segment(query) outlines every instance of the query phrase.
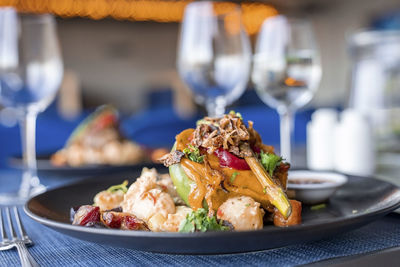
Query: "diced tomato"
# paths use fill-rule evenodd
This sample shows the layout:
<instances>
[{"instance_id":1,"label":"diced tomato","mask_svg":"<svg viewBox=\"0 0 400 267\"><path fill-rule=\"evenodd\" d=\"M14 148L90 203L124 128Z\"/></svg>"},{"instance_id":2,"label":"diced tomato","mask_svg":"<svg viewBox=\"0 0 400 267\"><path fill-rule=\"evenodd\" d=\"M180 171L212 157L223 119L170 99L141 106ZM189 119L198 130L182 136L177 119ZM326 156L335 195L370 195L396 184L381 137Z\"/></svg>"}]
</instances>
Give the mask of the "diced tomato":
<instances>
[{"instance_id":1,"label":"diced tomato","mask_svg":"<svg viewBox=\"0 0 400 267\"><path fill-rule=\"evenodd\" d=\"M131 230L135 230L139 229L141 223L133 216L125 216L125 224L127 229Z\"/></svg>"},{"instance_id":2,"label":"diced tomato","mask_svg":"<svg viewBox=\"0 0 400 267\"><path fill-rule=\"evenodd\" d=\"M92 222L99 222L100 220L100 211L99 207L92 206L88 205L84 205L79 208L74 217L73 225L74 224L84 226L89 223Z\"/></svg>"},{"instance_id":3,"label":"diced tomato","mask_svg":"<svg viewBox=\"0 0 400 267\"><path fill-rule=\"evenodd\" d=\"M223 216L223 213L221 209L218 209L217 212L217 217L220 218Z\"/></svg>"},{"instance_id":4,"label":"diced tomato","mask_svg":"<svg viewBox=\"0 0 400 267\"><path fill-rule=\"evenodd\" d=\"M109 227L112 228L119 228L121 227L122 219L124 218L117 213L111 212L104 212L102 215L103 222Z\"/></svg>"},{"instance_id":5,"label":"diced tomato","mask_svg":"<svg viewBox=\"0 0 400 267\"><path fill-rule=\"evenodd\" d=\"M221 148L220 148L214 152L219 159L219 162L221 167L227 167L238 170L250 170L249 166L245 160L238 157L228 151Z\"/></svg>"}]
</instances>

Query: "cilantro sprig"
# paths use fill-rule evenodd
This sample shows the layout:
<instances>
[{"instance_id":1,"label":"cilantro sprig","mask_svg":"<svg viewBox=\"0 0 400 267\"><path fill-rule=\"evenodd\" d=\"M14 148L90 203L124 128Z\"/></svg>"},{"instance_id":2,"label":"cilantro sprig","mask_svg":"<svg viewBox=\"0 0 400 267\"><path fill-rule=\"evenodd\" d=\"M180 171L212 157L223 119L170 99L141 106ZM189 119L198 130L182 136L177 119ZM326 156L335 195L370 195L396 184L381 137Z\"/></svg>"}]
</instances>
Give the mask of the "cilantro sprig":
<instances>
[{"instance_id":1,"label":"cilantro sprig","mask_svg":"<svg viewBox=\"0 0 400 267\"><path fill-rule=\"evenodd\" d=\"M230 182L233 183L235 181L236 177L239 173L240 172L235 172L231 175Z\"/></svg>"},{"instance_id":2,"label":"cilantro sprig","mask_svg":"<svg viewBox=\"0 0 400 267\"><path fill-rule=\"evenodd\" d=\"M261 163L270 176L273 176L273 174L276 168L280 165L283 160L282 157L276 155L272 153L265 153L262 151L261 150L260 155Z\"/></svg>"},{"instance_id":3,"label":"cilantro sprig","mask_svg":"<svg viewBox=\"0 0 400 267\"><path fill-rule=\"evenodd\" d=\"M199 231L199 232L214 231L224 231L229 230L229 227L223 225L221 220L218 222L215 216L209 217L206 210L202 208L192 212L185 218L180 225L179 232L187 233Z\"/></svg>"},{"instance_id":4,"label":"cilantro sprig","mask_svg":"<svg viewBox=\"0 0 400 267\"><path fill-rule=\"evenodd\" d=\"M310 209L314 211L326 208L326 204L324 203L320 204L319 204L311 206L311 207Z\"/></svg>"},{"instance_id":5,"label":"cilantro sprig","mask_svg":"<svg viewBox=\"0 0 400 267\"><path fill-rule=\"evenodd\" d=\"M183 150L183 152L186 156L186 157L192 161L199 163L203 163L204 161L204 155L201 155L200 152L199 148L194 146L190 144L189 145L189 146Z\"/></svg>"}]
</instances>

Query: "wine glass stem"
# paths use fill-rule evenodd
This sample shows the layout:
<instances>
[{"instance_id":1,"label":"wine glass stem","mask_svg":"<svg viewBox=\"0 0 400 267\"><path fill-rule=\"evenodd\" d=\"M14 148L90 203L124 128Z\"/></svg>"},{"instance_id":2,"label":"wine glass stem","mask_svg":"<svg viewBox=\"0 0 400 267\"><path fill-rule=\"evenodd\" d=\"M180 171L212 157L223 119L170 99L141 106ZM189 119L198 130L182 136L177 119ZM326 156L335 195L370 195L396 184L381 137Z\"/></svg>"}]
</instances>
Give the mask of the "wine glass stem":
<instances>
[{"instance_id":1,"label":"wine glass stem","mask_svg":"<svg viewBox=\"0 0 400 267\"><path fill-rule=\"evenodd\" d=\"M293 112L289 110L279 111L280 121L280 137L281 155L287 162L291 162L291 141L293 126Z\"/></svg>"},{"instance_id":2,"label":"wine glass stem","mask_svg":"<svg viewBox=\"0 0 400 267\"><path fill-rule=\"evenodd\" d=\"M21 197L28 197L32 185L39 184L39 181L33 181L38 179L36 171L37 167L36 162L35 133L37 112L25 111L21 117L19 121L20 127L23 158L24 164L24 168L25 166L21 187L19 192Z\"/></svg>"},{"instance_id":3,"label":"wine glass stem","mask_svg":"<svg viewBox=\"0 0 400 267\"><path fill-rule=\"evenodd\" d=\"M226 104L224 100L218 99L214 99L216 100L208 100L206 103L206 109L209 117L215 118L219 118L223 116L225 112L225 110Z\"/></svg>"}]
</instances>

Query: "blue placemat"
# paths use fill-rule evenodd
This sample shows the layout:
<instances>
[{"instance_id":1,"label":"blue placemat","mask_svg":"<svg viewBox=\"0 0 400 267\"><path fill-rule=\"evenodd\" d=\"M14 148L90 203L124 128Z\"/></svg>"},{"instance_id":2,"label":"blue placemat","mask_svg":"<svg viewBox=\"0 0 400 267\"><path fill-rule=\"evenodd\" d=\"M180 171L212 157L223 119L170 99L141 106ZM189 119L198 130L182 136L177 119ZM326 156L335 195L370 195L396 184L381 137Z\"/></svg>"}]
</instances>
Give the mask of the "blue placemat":
<instances>
[{"instance_id":1,"label":"blue placemat","mask_svg":"<svg viewBox=\"0 0 400 267\"><path fill-rule=\"evenodd\" d=\"M22 219L29 235L37 243L29 250L41 266L140 266L189 265L194 266L205 265L254 266L291 266L309 263L331 258L365 253L392 247L400 245L400 215L392 214L382 219L357 230L330 238L306 244L300 244L272 250L240 254L199 256L158 254L105 246L91 243L68 237L47 228L33 221L24 215ZM10 190L18 185L20 172L14 171L0 171L0 192ZM19 266L17 250L0 252L0 266ZM45 185L56 186L72 180L48 177L40 177Z\"/></svg>"}]
</instances>

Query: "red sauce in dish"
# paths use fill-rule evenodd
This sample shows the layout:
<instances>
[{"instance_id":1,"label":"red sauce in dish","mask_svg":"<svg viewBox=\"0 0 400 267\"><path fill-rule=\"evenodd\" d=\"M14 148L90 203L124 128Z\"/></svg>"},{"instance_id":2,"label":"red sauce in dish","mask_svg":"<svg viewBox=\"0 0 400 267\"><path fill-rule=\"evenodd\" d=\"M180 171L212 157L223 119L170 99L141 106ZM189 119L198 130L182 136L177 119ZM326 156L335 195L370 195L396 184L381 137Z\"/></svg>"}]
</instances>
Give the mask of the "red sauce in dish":
<instances>
[{"instance_id":1,"label":"red sauce in dish","mask_svg":"<svg viewBox=\"0 0 400 267\"><path fill-rule=\"evenodd\" d=\"M288 182L290 184L322 184L335 183L332 181L328 180L324 180L316 178L296 178L292 179L289 179Z\"/></svg>"}]
</instances>

